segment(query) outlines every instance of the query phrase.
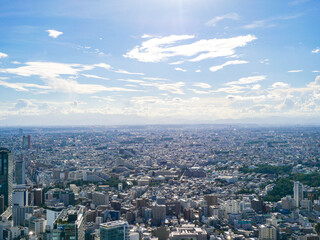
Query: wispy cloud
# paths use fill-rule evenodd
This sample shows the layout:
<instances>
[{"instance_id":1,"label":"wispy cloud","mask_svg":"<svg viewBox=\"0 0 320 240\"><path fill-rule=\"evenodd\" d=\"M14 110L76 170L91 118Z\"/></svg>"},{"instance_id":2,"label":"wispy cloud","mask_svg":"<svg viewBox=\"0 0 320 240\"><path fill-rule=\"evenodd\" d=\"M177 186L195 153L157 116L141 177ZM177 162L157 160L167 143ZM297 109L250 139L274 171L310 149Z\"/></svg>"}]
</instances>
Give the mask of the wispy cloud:
<instances>
[{"instance_id":1,"label":"wispy cloud","mask_svg":"<svg viewBox=\"0 0 320 240\"><path fill-rule=\"evenodd\" d=\"M296 73L303 72L303 70L290 70L287 72L292 73Z\"/></svg>"},{"instance_id":2,"label":"wispy cloud","mask_svg":"<svg viewBox=\"0 0 320 240\"><path fill-rule=\"evenodd\" d=\"M233 61L228 61L225 63L217 66L213 66L208 69L213 72L223 69L225 66L232 65L244 64L248 63L248 61L240 60L231 60Z\"/></svg>"},{"instance_id":3,"label":"wispy cloud","mask_svg":"<svg viewBox=\"0 0 320 240\"><path fill-rule=\"evenodd\" d=\"M177 71L186 72L188 70L184 69L180 68L181 67L175 67L177 68L173 68Z\"/></svg>"},{"instance_id":4,"label":"wispy cloud","mask_svg":"<svg viewBox=\"0 0 320 240\"><path fill-rule=\"evenodd\" d=\"M184 91L182 89L183 86L185 86L185 83L183 82L178 82L174 83L142 83L139 85L143 86L147 86L154 87L158 88L158 89L163 91L167 91L174 94L184 94Z\"/></svg>"},{"instance_id":5,"label":"wispy cloud","mask_svg":"<svg viewBox=\"0 0 320 240\"><path fill-rule=\"evenodd\" d=\"M118 73L132 75L144 75L144 73L139 73L131 72L121 69L117 70L112 70L113 72Z\"/></svg>"},{"instance_id":6,"label":"wispy cloud","mask_svg":"<svg viewBox=\"0 0 320 240\"><path fill-rule=\"evenodd\" d=\"M178 65L184 63L184 61L178 61L169 63L171 65Z\"/></svg>"},{"instance_id":7,"label":"wispy cloud","mask_svg":"<svg viewBox=\"0 0 320 240\"><path fill-rule=\"evenodd\" d=\"M3 58L9 57L8 56L8 55L2 52L0 52L0 59Z\"/></svg>"},{"instance_id":8,"label":"wispy cloud","mask_svg":"<svg viewBox=\"0 0 320 240\"><path fill-rule=\"evenodd\" d=\"M196 83L194 84L193 85L193 86L202 88L206 89L211 88L211 85L210 85L206 83Z\"/></svg>"},{"instance_id":9,"label":"wispy cloud","mask_svg":"<svg viewBox=\"0 0 320 240\"><path fill-rule=\"evenodd\" d=\"M266 79L266 76L262 75L258 75L260 76L253 76L244 78L240 78L238 81L234 81L226 83L226 85L237 85L250 84L258 82Z\"/></svg>"},{"instance_id":10,"label":"wispy cloud","mask_svg":"<svg viewBox=\"0 0 320 240\"><path fill-rule=\"evenodd\" d=\"M229 13L224 15L218 16L215 17L210 20L205 24L206 26L215 27L217 24L219 22L226 19L236 20L240 19L239 18L238 14L233 12L234 13Z\"/></svg>"},{"instance_id":11,"label":"wispy cloud","mask_svg":"<svg viewBox=\"0 0 320 240\"><path fill-rule=\"evenodd\" d=\"M48 32L50 37L54 38L58 38L59 36L63 34L64 33L56 30L50 29L45 31Z\"/></svg>"},{"instance_id":12,"label":"wispy cloud","mask_svg":"<svg viewBox=\"0 0 320 240\"><path fill-rule=\"evenodd\" d=\"M245 47L248 43L257 39L254 35L248 35L229 38L221 39L203 39L189 44L177 45L177 43L181 41L193 39L196 36L192 35L170 35L172 36L153 38L148 40L142 43L141 46L137 46L122 56L129 58L136 59L141 62L158 62L165 61L173 57L184 57L184 61L196 62L207 59L219 57L227 57L231 56L235 54L235 49L239 47Z\"/></svg>"},{"instance_id":13,"label":"wispy cloud","mask_svg":"<svg viewBox=\"0 0 320 240\"><path fill-rule=\"evenodd\" d=\"M276 27L275 26L277 25L277 21L284 21L293 19L301 17L303 14L300 13L300 14L284 16L273 17L271 18L259 20L254 21L251 23L243 26L244 29L264 28Z\"/></svg>"},{"instance_id":14,"label":"wispy cloud","mask_svg":"<svg viewBox=\"0 0 320 240\"><path fill-rule=\"evenodd\" d=\"M109 80L109 78L101 77L96 75L86 74L81 74L84 76L88 78L100 79L105 80Z\"/></svg>"},{"instance_id":15,"label":"wispy cloud","mask_svg":"<svg viewBox=\"0 0 320 240\"><path fill-rule=\"evenodd\" d=\"M312 53L316 53L314 54L319 53L320 53L320 48L318 46L316 49L312 50Z\"/></svg>"},{"instance_id":16,"label":"wispy cloud","mask_svg":"<svg viewBox=\"0 0 320 240\"><path fill-rule=\"evenodd\" d=\"M0 69L0 72L5 73L15 74L21 76L27 77L34 76L38 76L48 85L43 89L52 89L53 91L66 92L75 92L81 94L90 94L98 92L107 91L125 91L123 92L138 91L136 90L118 87L107 87L103 85L93 84L81 84L71 78L77 77L80 72L86 71L94 69L97 65L68 64L63 63L49 62L27 62L25 66L22 66L15 68ZM22 85L17 83L14 85L6 83L2 83L9 87L16 88L17 90L24 91L26 86L38 88L42 88L34 84L33 86L24 84ZM66 78L67 75L70 78ZM101 66L105 66L100 64L99 64ZM104 67L108 67L107 65Z\"/></svg>"},{"instance_id":17,"label":"wispy cloud","mask_svg":"<svg viewBox=\"0 0 320 240\"><path fill-rule=\"evenodd\" d=\"M39 89L50 90L51 88L52 87L42 85L27 83L11 83L4 81L0 80L0 85L5 87L15 89L17 91L29 91L29 88L34 89L34 88Z\"/></svg>"},{"instance_id":18,"label":"wispy cloud","mask_svg":"<svg viewBox=\"0 0 320 240\"><path fill-rule=\"evenodd\" d=\"M165 78L153 77L143 77L143 79L155 81L164 81L169 80Z\"/></svg>"}]
</instances>

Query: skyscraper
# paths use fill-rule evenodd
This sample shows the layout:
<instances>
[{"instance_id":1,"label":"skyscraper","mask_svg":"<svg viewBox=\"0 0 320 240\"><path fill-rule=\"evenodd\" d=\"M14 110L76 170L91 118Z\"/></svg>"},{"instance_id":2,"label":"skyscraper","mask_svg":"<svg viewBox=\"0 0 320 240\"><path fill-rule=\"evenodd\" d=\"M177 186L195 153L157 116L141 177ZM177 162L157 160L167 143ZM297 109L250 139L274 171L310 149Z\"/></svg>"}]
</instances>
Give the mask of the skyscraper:
<instances>
[{"instance_id":1,"label":"skyscraper","mask_svg":"<svg viewBox=\"0 0 320 240\"><path fill-rule=\"evenodd\" d=\"M23 136L22 141L22 148L26 149L30 149L31 147L31 136L29 135L27 136Z\"/></svg>"},{"instance_id":2,"label":"skyscraper","mask_svg":"<svg viewBox=\"0 0 320 240\"><path fill-rule=\"evenodd\" d=\"M25 184L25 161L22 156L22 158L16 161L15 166L15 183L18 184Z\"/></svg>"},{"instance_id":3,"label":"skyscraper","mask_svg":"<svg viewBox=\"0 0 320 240\"><path fill-rule=\"evenodd\" d=\"M299 207L300 205L300 201L303 200L303 185L299 182L294 182L294 189L293 187L294 194L294 198L296 205L296 207Z\"/></svg>"},{"instance_id":4,"label":"skyscraper","mask_svg":"<svg viewBox=\"0 0 320 240\"><path fill-rule=\"evenodd\" d=\"M4 204L5 208L12 205L12 191L13 171L13 161L11 152L6 148L0 148L0 195L4 195Z\"/></svg>"},{"instance_id":5,"label":"skyscraper","mask_svg":"<svg viewBox=\"0 0 320 240\"><path fill-rule=\"evenodd\" d=\"M101 224L100 227L100 240L129 240L129 226L127 222L126 221L118 220L119 221L114 221Z\"/></svg>"}]
</instances>

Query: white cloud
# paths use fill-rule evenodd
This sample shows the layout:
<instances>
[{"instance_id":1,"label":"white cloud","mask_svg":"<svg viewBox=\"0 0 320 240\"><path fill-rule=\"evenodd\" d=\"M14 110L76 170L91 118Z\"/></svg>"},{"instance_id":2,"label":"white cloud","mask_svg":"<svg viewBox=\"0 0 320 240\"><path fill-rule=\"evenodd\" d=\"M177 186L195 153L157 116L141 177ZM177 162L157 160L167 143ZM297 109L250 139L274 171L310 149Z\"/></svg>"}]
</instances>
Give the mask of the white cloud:
<instances>
[{"instance_id":1,"label":"white cloud","mask_svg":"<svg viewBox=\"0 0 320 240\"><path fill-rule=\"evenodd\" d=\"M86 74L81 74L84 76L88 78L100 79L105 80L109 80L109 78L101 77L96 75Z\"/></svg>"},{"instance_id":2,"label":"white cloud","mask_svg":"<svg viewBox=\"0 0 320 240\"><path fill-rule=\"evenodd\" d=\"M73 92L81 94L90 94L98 92L107 91L125 91L123 92L138 91L136 90L118 87L107 87L103 85L89 84L81 84L71 78L75 78L80 72L90 70L97 66L104 67L108 68L108 65L103 65L99 64L95 65L69 64L50 62L27 62L25 66L14 68L1 69L0 72L14 74L21 76L27 77L34 76L39 76L48 86L45 88L49 88L55 91L64 92ZM25 91L25 85L16 85L10 85L14 88L21 91ZM70 79L65 79L63 75L68 75ZM7 87L11 86L6 83ZM33 87L37 87L35 84Z\"/></svg>"},{"instance_id":3,"label":"white cloud","mask_svg":"<svg viewBox=\"0 0 320 240\"><path fill-rule=\"evenodd\" d=\"M188 90L192 91L197 94L208 94L212 92L213 91L206 91L195 89L190 89Z\"/></svg>"},{"instance_id":4,"label":"white cloud","mask_svg":"<svg viewBox=\"0 0 320 240\"><path fill-rule=\"evenodd\" d=\"M51 30L46 30L49 34L49 36L53 38L57 38L64 33L56 30L50 29Z\"/></svg>"},{"instance_id":5,"label":"white cloud","mask_svg":"<svg viewBox=\"0 0 320 240\"><path fill-rule=\"evenodd\" d=\"M225 63L217 66L213 66L208 69L213 72L223 69L226 66L231 65L244 64L248 63L248 61L240 60L231 60L233 61L228 61Z\"/></svg>"},{"instance_id":6,"label":"white cloud","mask_svg":"<svg viewBox=\"0 0 320 240\"><path fill-rule=\"evenodd\" d=\"M262 87L261 86L260 84L256 84L252 86L251 89L252 90L258 90Z\"/></svg>"},{"instance_id":7,"label":"white cloud","mask_svg":"<svg viewBox=\"0 0 320 240\"><path fill-rule=\"evenodd\" d=\"M2 52L0 52L0 59L3 58L8 57L8 55Z\"/></svg>"},{"instance_id":8,"label":"white cloud","mask_svg":"<svg viewBox=\"0 0 320 240\"><path fill-rule=\"evenodd\" d=\"M319 73L320 71L318 70L315 70L311 72L315 73Z\"/></svg>"},{"instance_id":9,"label":"white cloud","mask_svg":"<svg viewBox=\"0 0 320 240\"><path fill-rule=\"evenodd\" d=\"M158 88L158 89L163 91L167 91L174 94L184 94L183 90L181 88L186 84L183 82L178 82L174 83L167 84L163 83L142 83L139 85L143 86L147 86L154 87Z\"/></svg>"},{"instance_id":10,"label":"white cloud","mask_svg":"<svg viewBox=\"0 0 320 240\"><path fill-rule=\"evenodd\" d=\"M194 72L199 73L202 71L199 69L198 69Z\"/></svg>"},{"instance_id":11,"label":"white cloud","mask_svg":"<svg viewBox=\"0 0 320 240\"><path fill-rule=\"evenodd\" d=\"M98 64L94 64L95 67L99 67L109 70L113 69L112 68L109 64L104 63L100 63Z\"/></svg>"},{"instance_id":12,"label":"white cloud","mask_svg":"<svg viewBox=\"0 0 320 240\"><path fill-rule=\"evenodd\" d=\"M15 89L17 91L29 91L29 88L35 89L39 89L50 90L51 88L52 87L41 85L29 83L11 83L4 81L0 80L0 85L5 87Z\"/></svg>"},{"instance_id":13,"label":"white cloud","mask_svg":"<svg viewBox=\"0 0 320 240\"><path fill-rule=\"evenodd\" d=\"M122 74L135 75L144 75L144 73L137 73L131 72L121 69L115 69L111 66L109 64L103 63L98 63L100 64L96 64L92 65L95 67L99 67L103 68L107 70L109 70L113 72Z\"/></svg>"},{"instance_id":14,"label":"white cloud","mask_svg":"<svg viewBox=\"0 0 320 240\"><path fill-rule=\"evenodd\" d=\"M189 44L179 45L174 45L183 40L189 40L195 37L192 35L172 35L167 37L152 38L142 43L141 46L137 46L133 49L129 51L123 56L127 58L137 59L138 61L145 62L159 62L168 60L170 58L179 56L184 57L189 57L188 61L195 62L200 61L206 59L220 57L226 57L231 56L235 54L235 49L239 47L245 47L248 43L257 39L255 36L251 35L240 36L231 38L221 39L203 39Z\"/></svg>"},{"instance_id":15,"label":"white cloud","mask_svg":"<svg viewBox=\"0 0 320 240\"><path fill-rule=\"evenodd\" d=\"M274 88L287 88L290 86L286 83L280 82L276 82L271 86Z\"/></svg>"},{"instance_id":16,"label":"white cloud","mask_svg":"<svg viewBox=\"0 0 320 240\"><path fill-rule=\"evenodd\" d=\"M193 85L193 86L202 88L206 89L211 88L211 85L210 85L206 83L196 83L194 84Z\"/></svg>"},{"instance_id":17,"label":"white cloud","mask_svg":"<svg viewBox=\"0 0 320 240\"><path fill-rule=\"evenodd\" d=\"M287 72L292 73L298 73L304 71L302 70L290 70Z\"/></svg>"},{"instance_id":18,"label":"white cloud","mask_svg":"<svg viewBox=\"0 0 320 240\"><path fill-rule=\"evenodd\" d=\"M316 49L312 50L312 53L320 53L320 48L318 46Z\"/></svg>"},{"instance_id":19,"label":"white cloud","mask_svg":"<svg viewBox=\"0 0 320 240\"><path fill-rule=\"evenodd\" d=\"M125 70L120 69L118 70L113 70L113 72L118 73L132 75L144 75L144 73L139 73L129 72Z\"/></svg>"},{"instance_id":20,"label":"white cloud","mask_svg":"<svg viewBox=\"0 0 320 240\"><path fill-rule=\"evenodd\" d=\"M148 34L144 34L140 37L143 38L151 38L153 36Z\"/></svg>"},{"instance_id":21,"label":"white cloud","mask_svg":"<svg viewBox=\"0 0 320 240\"><path fill-rule=\"evenodd\" d=\"M178 65L184 63L184 61L178 61L169 63L171 65Z\"/></svg>"},{"instance_id":22,"label":"white cloud","mask_svg":"<svg viewBox=\"0 0 320 240\"><path fill-rule=\"evenodd\" d=\"M226 98L230 100L243 101L259 101L267 99L265 95L251 96L246 96L232 95L228 95Z\"/></svg>"},{"instance_id":23,"label":"white cloud","mask_svg":"<svg viewBox=\"0 0 320 240\"><path fill-rule=\"evenodd\" d=\"M244 78L240 78L238 81L234 81L226 83L226 85L237 85L250 84L258 82L266 79L266 76L262 75L258 76L253 76Z\"/></svg>"},{"instance_id":24,"label":"white cloud","mask_svg":"<svg viewBox=\"0 0 320 240\"><path fill-rule=\"evenodd\" d=\"M214 92L218 92L233 93L233 94L236 93L243 93L245 88L246 90L248 87L241 86L235 85L231 85L233 86L222 88L220 88L214 91Z\"/></svg>"},{"instance_id":25,"label":"white cloud","mask_svg":"<svg viewBox=\"0 0 320 240\"><path fill-rule=\"evenodd\" d=\"M25 66L14 68L1 69L0 72L14 74L27 77L35 75L37 75L43 78L55 78L60 76L61 75L77 75L80 71L90 70L94 68L93 66L77 64L69 64L50 62L27 62Z\"/></svg>"},{"instance_id":26,"label":"white cloud","mask_svg":"<svg viewBox=\"0 0 320 240\"><path fill-rule=\"evenodd\" d=\"M115 99L111 97L107 97L93 96L89 97L91 98L101 100L109 102L114 102L115 100Z\"/></svg>"},{"instance_id":27,"label":"white cloud","mask_svg":"<svg viewBox=\"0 0 320 240\"><path fill-rule=\"evenodd\" d=\"M181 69L183 68L175 67L177 68L173 68L177 71L186 72L188 70L184 69Z\"/></svg>"},{"instance_id":28,"label":"white cloud","mask_svg":"<svg viewBox=\"0 0 320 240\"><path fill-rule=\"evenodd\" d=\"M135 79L119 79L117 80L124 81L132 83L142 83L146 82L141 80Z\"/></svg>"},{"instance_id":29,"label":"white cloud","mask_svg":"<svg viewBox=\"0 0 320 240\"><path fill-rule=\"evenodd\" d=\"M165 78L153 77L143 77L143 79L155 81L159 80L157 81L164 81L169 80Z\"/></svg>"},{"instance_id":30,"label":"white cloud","mask_svg":"<svg viewBox=\"0 0 320 240\"><path fill-rule=\"evenodd\" d=\"M13 61L10 63L15 64L21 64L21 62L17 61Z\"/></svg>"},{"instance_id":31,"label":"white cloud","mask_svg":"<svg viewBox=\"0 0 320 240\"><path fill-rule=\"evenodd\" d=\"M266 65L270 64L270 60L268 59L261 59L260 62L262 64L268 64Z\"/></svg>"},{"instance_id":32,"label":"white cloud","mask_svg":"<svg viewBox=\"0 0 320 240\"><path fill-rule=\"evenodd\" d=\"M225 19L238 20L239 18L238 14L236 13L229 13L221 16L217 16L213 18L207 22L206 23L205 25L207 26L214 27L218 24L217 23Z\"/></svg>"}]
</instances>

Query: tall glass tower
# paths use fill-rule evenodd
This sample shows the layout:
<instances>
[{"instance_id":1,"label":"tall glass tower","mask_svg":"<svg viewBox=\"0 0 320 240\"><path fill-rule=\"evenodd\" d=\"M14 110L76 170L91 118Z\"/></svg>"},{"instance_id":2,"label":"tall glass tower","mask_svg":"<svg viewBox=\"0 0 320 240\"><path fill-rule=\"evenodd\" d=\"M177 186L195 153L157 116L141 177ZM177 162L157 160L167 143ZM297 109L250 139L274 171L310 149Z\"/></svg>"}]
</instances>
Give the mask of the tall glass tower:
<instances>
[{"instance_id":1,"label":"tall glass tower","mask_svg":"<svg viewBox=\"0 0 320 240\"><path fill-rule=\"evenodd\" d=\"M4 203L5 209L10 206L12 205L12 191L13 171L13 161L11 152L6 148L0 148L0 193L4 198Z\"/></svg>"}]
</instances>

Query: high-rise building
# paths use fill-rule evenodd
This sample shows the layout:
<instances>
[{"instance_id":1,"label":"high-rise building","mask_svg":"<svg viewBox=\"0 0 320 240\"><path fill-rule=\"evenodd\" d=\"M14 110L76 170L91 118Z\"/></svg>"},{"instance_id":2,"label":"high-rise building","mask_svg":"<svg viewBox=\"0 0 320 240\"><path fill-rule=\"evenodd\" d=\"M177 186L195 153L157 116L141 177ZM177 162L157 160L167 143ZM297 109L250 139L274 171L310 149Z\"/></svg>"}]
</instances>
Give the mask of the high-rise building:
<instances>
[{"instance_id":1,"label":"high-rise building","mask_svg":"<svg viewBox=\"0 0 320 240\"><path fill-rule=\"evenodd\" d=\"M22 148L26 149L30 149L31 147L31 136L29 135L27 136L23 136L22 141Z\"/></svg>"},{"instance_id":2,"label":"high-rise building","mask_svg":"<svg viewBox=\"0 0 320 240\"><path fill-rule=\"evenodd\" d=\"M58 216L54 223L54 228L52 232L52 240L72 239L75 240L85 240L84 223L84 206L78 206L76 207L62 210L62 211Z\"/></svg>"},{"instance_id":3,"label":"high-rise building","mask_svg":"<svg viewBox=\"0 0 320 240\"><path fill-rule=\"evenodd\" d=\"M294 189L293 187L294 194L294 198L296 205L296 207L299 207L300 205L300 201L303 200L303 184L302 184L299 182L294 182Z\"/></svg>"},{"instance_id":4,"label":"high-rise building","mask_svg":"<svg viewBox=\"0 0 320 240\"><path fill-rule=\"evenodd\" d=\"M43 202L43 192L42 188L37 188L33 190L34 198L34 205L36 206L40 206Z\"/></svg>"},{"instance_id":5,"label":"high-rise building","mask_svg":"<svg viewBox=\"0 0 320 240\"><path fill-rule=\"evenodd\" d=\"M13 225L16 226L24 226L25 222L25 218L27 213L32 214L34 209L32 206L19 206L18 204L14 204L12 208L12 215Z\"/></svg>"},{"instance_id":6,"label":"high-rise building","mask_svg":"<svg viewBox=\"0 0 320 240\"><path fill-rule=\"evenodd\" d=\"M277 234L277 230L274 226L268 225L270 226L262 225L261 225L259 229L259 240L276 240L278 239Z\"/></svg>"},{"instance_id":7,"label":"high-rise building","mask_svg":"<svg viewBox=\"0 0 320 240\"><path fill-rule=\"evenodd\" d=\"M161 225L161 223L165 220L166 216L166 206L164 205L154 205L156 206L152 206L152 223L157 226Z\"/></svg>"},{"instance_id":8,"label":"high-rise building","mask_svg":"<svg viewBox=\"0 0 320 240\"><path fill-rule=\"evenodd\" d=\"M0 191L0 195L4 195L4 205L6 209L8 206L12 206L12 191L13 171L13 161L11 152L8 149L4 148L0 148L0 184L1 186Z\"/></svg>"},{"instance_id":9,"label":"high-rise building","mask_svg":"<svg viewBox=\"0 0 320 240\"><path fill-rule=\"evenodd\" d=\"M129 240L129 227L128 222L120 220L116 221L114 221L101 224L100 227L100 240Z\"/></svg>"},{"instance_id":10,"label":"high-rise building","mask_svg":"<svg viewBox=\"0 0 320 240\"><path fill-rule=\"evenodd\" d=\"M12 193L12 205L25 206L29 205L28 204L28 189L26 188L15 188Z\"/></svg>"},{"instance_id":11,"label":"high-rise building","mask_svg":"<svg viewBox=\"0 0 320 240\"><path fill-rule=\"evenodd\" d=\"M25 184L25 161L22 156L22 158L16 161L15 166L15 183L18 184Z\"/></svg>"}]
</instances>

